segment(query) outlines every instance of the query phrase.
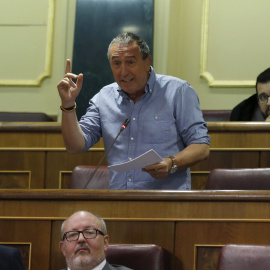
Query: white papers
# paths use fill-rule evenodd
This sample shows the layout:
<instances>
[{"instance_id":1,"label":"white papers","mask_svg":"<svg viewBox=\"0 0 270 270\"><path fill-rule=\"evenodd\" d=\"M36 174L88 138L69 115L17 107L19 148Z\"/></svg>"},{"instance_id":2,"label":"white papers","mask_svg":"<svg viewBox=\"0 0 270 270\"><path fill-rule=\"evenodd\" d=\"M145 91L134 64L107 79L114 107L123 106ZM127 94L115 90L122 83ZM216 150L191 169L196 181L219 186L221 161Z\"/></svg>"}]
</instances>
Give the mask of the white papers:
<instances>
[{"instance_id":1,"label":"white papers","mask_svg":"<svg viewBox=\"0 0 270 270\"><path fill-rule=\"evenodd\" d=\"M122 172L137 169L144 168L145 166L160 162L163 160L153 149L152 149L130 161L119 164L109 166L107 167L118 172Z\"/></svg>"}]
</instances>

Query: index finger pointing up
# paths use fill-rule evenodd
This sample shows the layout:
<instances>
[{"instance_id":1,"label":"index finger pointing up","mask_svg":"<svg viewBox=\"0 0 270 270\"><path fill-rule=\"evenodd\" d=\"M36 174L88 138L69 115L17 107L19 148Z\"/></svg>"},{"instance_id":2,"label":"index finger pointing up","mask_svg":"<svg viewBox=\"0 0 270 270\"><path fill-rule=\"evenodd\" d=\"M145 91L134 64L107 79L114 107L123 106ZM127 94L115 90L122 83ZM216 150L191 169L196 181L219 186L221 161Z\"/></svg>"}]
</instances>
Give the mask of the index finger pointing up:
<instances>
[{"instance_id":1,"label":"index finger pointing up","mask_svg":"<svg viewBox=\"0 0 270 270\"><path fill-rule=\"evenodd\" d=\"M71 71L71 63L70 59L67 59L66 68L65 74L72 72Z\"/></svg>"}]
</instances>

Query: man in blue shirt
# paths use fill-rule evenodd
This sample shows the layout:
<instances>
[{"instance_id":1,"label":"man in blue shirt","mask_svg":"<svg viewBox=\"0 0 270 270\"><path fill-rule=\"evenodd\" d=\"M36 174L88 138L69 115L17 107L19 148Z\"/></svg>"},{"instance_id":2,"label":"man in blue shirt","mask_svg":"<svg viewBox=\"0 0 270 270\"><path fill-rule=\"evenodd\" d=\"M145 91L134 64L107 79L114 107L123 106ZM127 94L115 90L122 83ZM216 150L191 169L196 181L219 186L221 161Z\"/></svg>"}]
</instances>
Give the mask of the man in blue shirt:
<instances>
[{"instance_id":1,"label":"man in blue shirt","mask_svg":"<svg viewBox=\"0 0 270 270\"><path fill-rule=\"evenodd\" d=\"M109 148L117 135L124 120L128 118L130 122L126 129L115 142L107 156L108 165L113 165L131 160L141 155L152 148L162 157L163 161L135 170L119 173L111 170L110 189L182 189L186 190L191 189L190 166L208 157L210 138L207 134L207 126L204 120L200 109L198 96L192 87L185 81L174 77L156 74L151 66L151 58L148 46L144 40L132 33L122 33L111 42L108 49L108 57L114 78L116 82L104 87L91 99L86 113L78 123L75 111L76 107L75 100L81 89L83 82L83 74L76 75L70 72L70 61L67 59L66 76L57 84L62 103L62 131L65 144L68 152L75 153L86 151L95 144L103 137L105 150Z\"/></svg>"}]
</instances>

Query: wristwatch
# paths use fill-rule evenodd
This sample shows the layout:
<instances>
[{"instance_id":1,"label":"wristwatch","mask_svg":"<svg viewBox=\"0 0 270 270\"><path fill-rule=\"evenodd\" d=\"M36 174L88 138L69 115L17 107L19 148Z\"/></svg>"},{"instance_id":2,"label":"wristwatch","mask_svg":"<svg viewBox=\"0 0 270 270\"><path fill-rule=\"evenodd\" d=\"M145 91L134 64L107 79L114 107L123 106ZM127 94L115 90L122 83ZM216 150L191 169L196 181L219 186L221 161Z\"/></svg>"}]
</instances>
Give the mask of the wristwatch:
<instances>
[{"instance_id":1,"label":"wristwatch","mask_svg":"<svg viewBox=\"0 0 270 270\"><path fill-rule=\"evenodd\" d=\"M170 156L167 158L170 158L172 162L172 165L170 170L169 171L170 174L175 173L177 171L178 167L177 163L176 162L176 158L174 156Z\"/></svg>"}]
</instances>

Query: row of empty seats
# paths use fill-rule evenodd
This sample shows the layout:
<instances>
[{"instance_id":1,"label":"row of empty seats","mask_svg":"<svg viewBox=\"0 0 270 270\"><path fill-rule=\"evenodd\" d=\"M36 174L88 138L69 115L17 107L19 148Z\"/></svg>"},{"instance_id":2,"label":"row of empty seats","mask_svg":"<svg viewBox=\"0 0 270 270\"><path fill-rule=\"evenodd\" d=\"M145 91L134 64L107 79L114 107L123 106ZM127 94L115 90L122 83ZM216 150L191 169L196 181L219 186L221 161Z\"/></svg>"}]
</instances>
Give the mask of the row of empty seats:
<instances>
[{"instance_id":1,"label":"row of empty seats","mask_svg":"<svg viewBox=\"0 0 270 270\"><path fill-rule=\"evenodd\" d=\"M164 249L155 245L110 245L107 254L107 260L111 263L124 265L132 269L149 270L161 270L170 269L170 262ZM266 245L237 245L231 244L223 246L220 250L217 265L217 270L268 270L270 266L270 246Z\"/></svg>"},{"instance_id":2,"label":"row of empty seats","mask_svg":"<svg viewBox=\"0 0 270 270\"><path fill-rule=\"evenodd\" d=\"M270 168L254 168L250 169L215 169L210 172L208 178L206 186L206 190L270 190ZM92 178L92 174L96 167L94 166L81 165L75 167L72 173L71 180L69 188L78 189L109 189L109 182L110 174L108 168L105 166L101 166L96 172ZM89 181L90 177L92 181Z\"/></svg>"},{"instance_id":3,"label":"row of empty seats","mask_svg":"<svg viewBox=\"0 0 270 270\"><path fill-rule=\"evenodd\" d=\"M32 112L0 112L0 122L43 122L54 121L51 117L44 113ZM203 115L206 122L231 121L230 120L230 116L231 110L203 110Z\"/></svg>"}]
</instances>

